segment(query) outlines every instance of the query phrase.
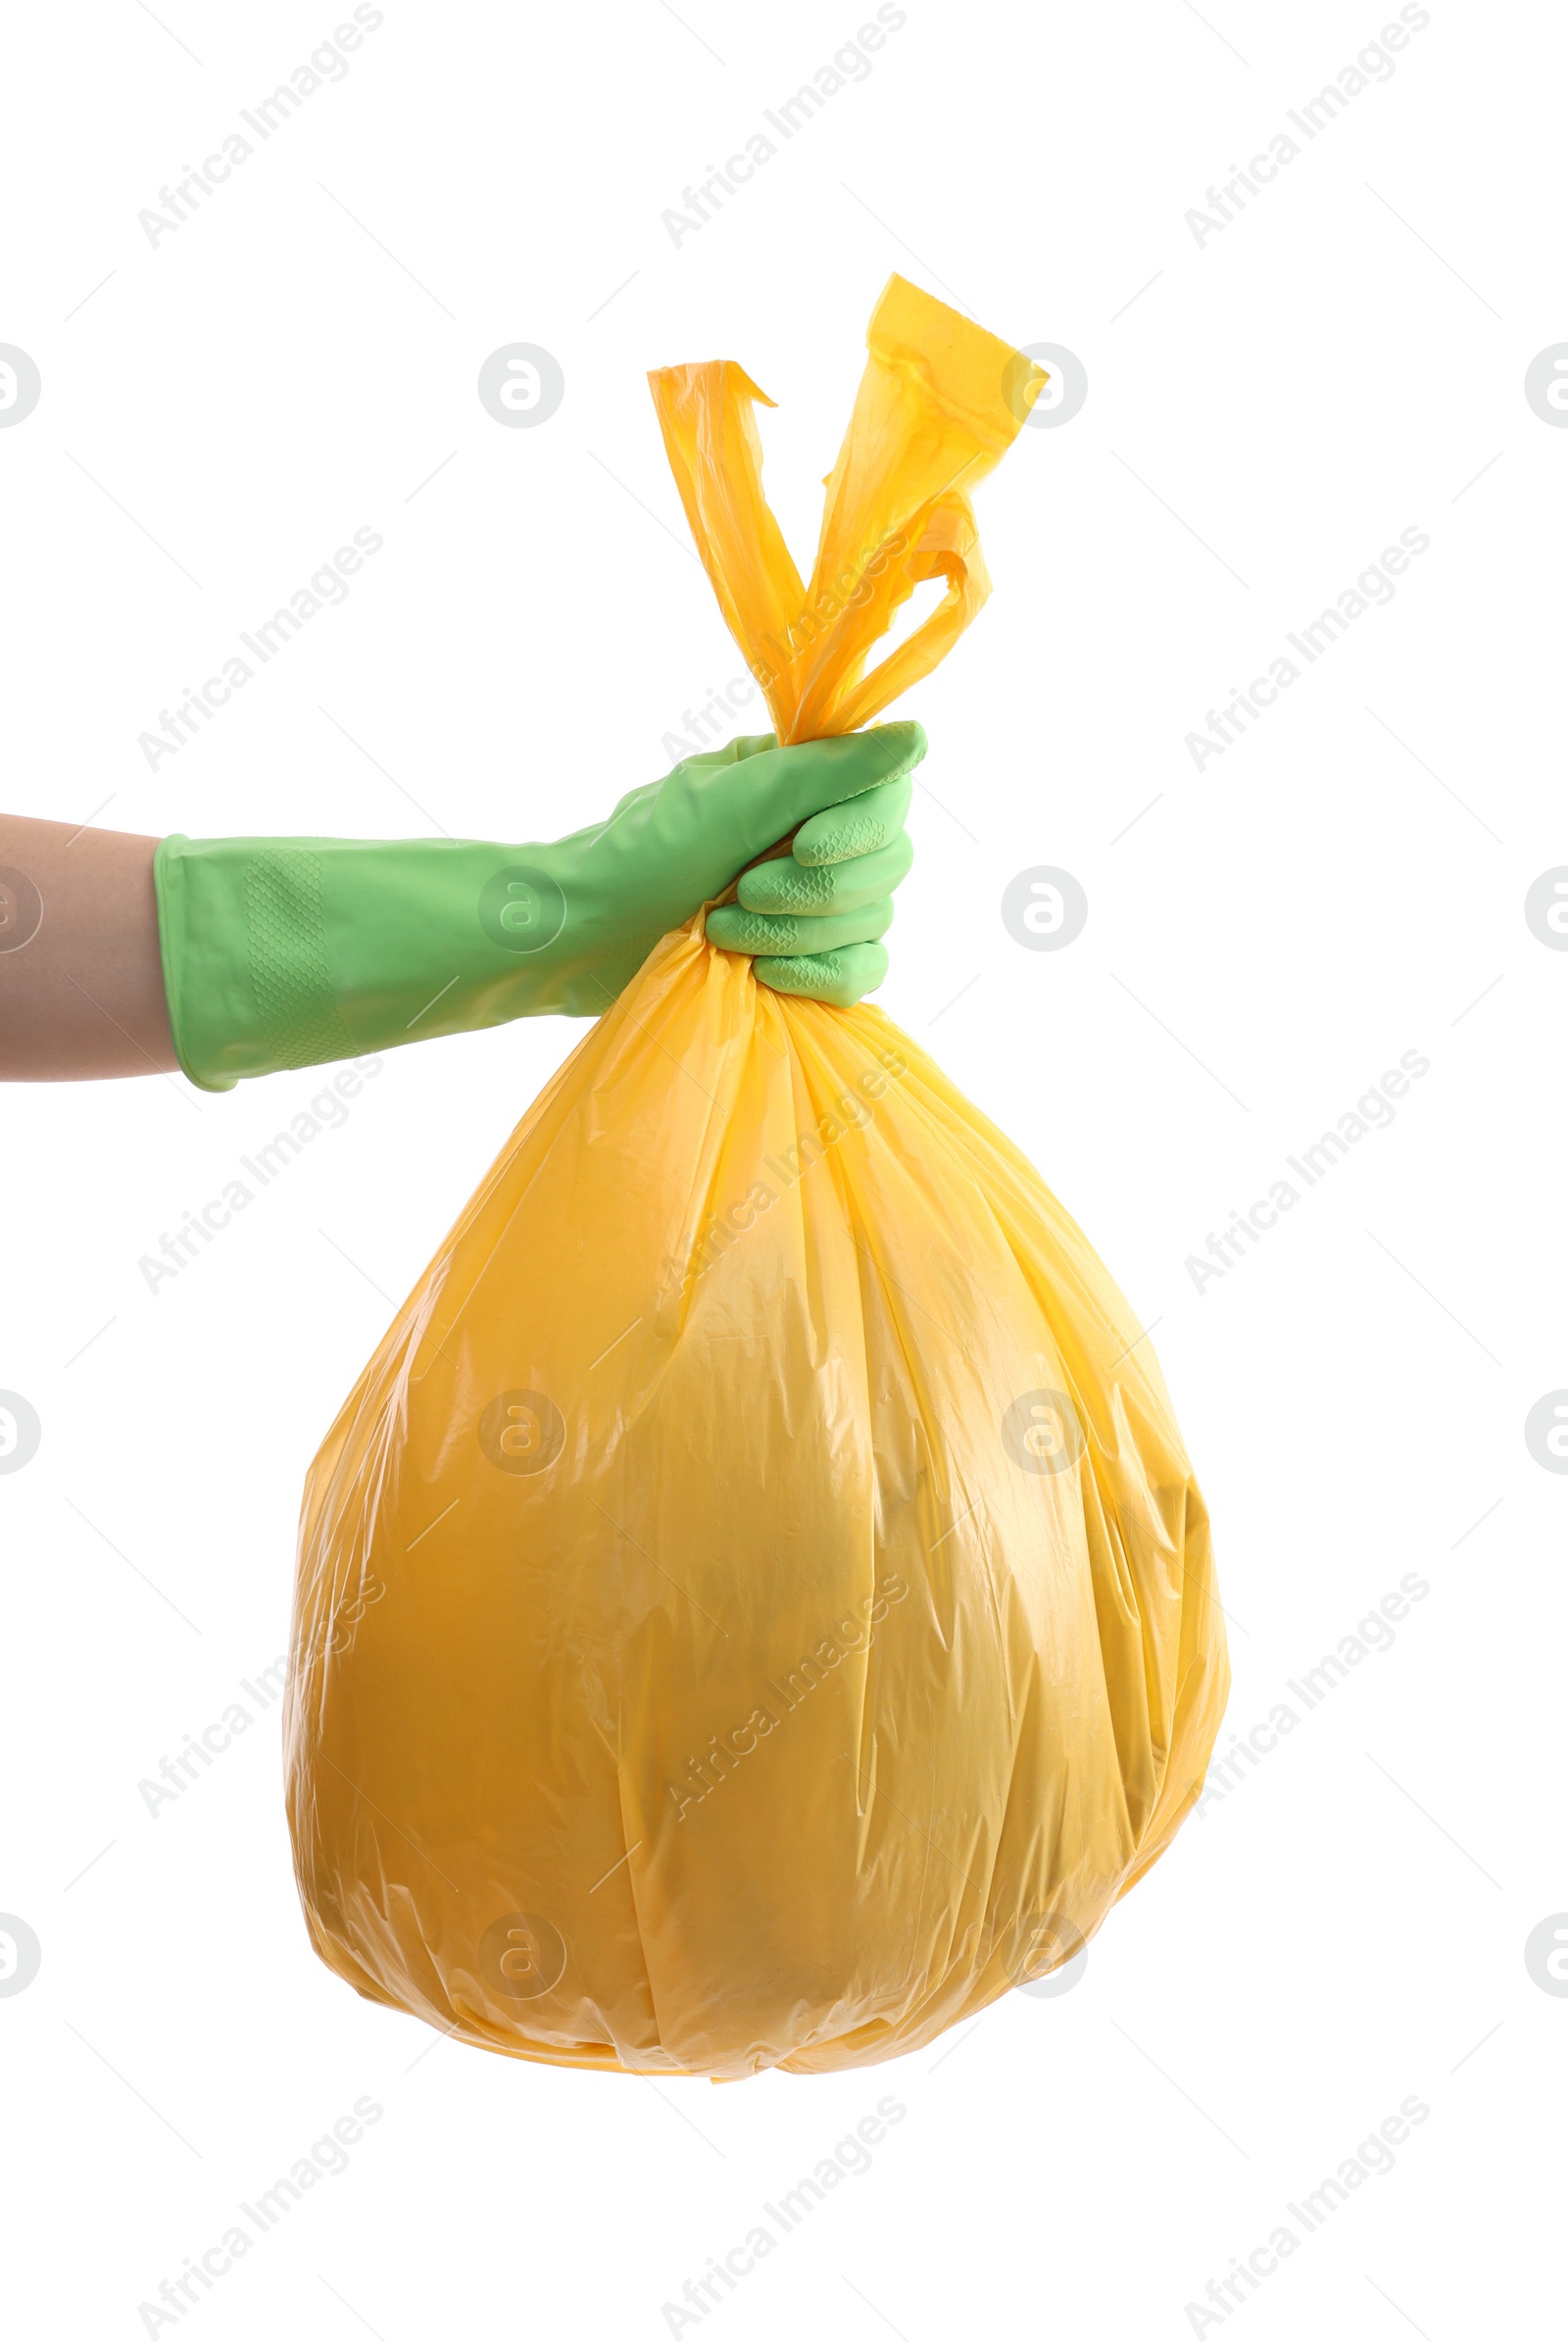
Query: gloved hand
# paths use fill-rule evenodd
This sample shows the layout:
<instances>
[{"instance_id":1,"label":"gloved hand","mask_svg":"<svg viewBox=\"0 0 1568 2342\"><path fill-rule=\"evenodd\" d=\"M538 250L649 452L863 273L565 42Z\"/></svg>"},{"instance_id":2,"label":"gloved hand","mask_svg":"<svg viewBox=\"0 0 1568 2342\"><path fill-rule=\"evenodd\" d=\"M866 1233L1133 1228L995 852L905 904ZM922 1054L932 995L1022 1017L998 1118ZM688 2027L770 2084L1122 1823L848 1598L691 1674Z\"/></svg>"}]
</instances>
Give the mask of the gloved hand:
<instances>
[{"instance_id":1,"label":"gloved hand","mask_svg":"<svg viewBox=\"0 0 1568 2342\"><path fill-rule=\"evenodd\" d=\"M911 858L902 826L925 738L917 723L903 722L780 750L768 734L685 759L662 780L628 794L605 821L552 845L514 847L464 841L163 840L154 861L165 983L175 1049L184 1071L202 1088L229 1089L237 1078L340 1058L543 1012L594 1016L609 1006L662 937L726 889L752 860L793 831L792 854L745 872L738 903L712 913L712 943L761 955L756 974L776 988L846 1005L882 980L891 893Z\"/></svg>"},{"instance_id":2,"label":"gloved hand","mask_svg":"<svg viewBox=\"0 0 1568 2342\"><path fill-rule=\"evenodd\" d=\"M883 726L885 731L917 734L919 745L897 775L806 820L795 834L789 854L760 861L740 877L735 903L718 905L707 915L707 939L722 950L755 955L755 978L776 990L848 1007L882 983L889 960L881 940L893 919L892 891L903 881L912 863L912 847L904 826L913 792L909 774L924 753L924 737L917 724Z\"/></svg>"}]
</instances>

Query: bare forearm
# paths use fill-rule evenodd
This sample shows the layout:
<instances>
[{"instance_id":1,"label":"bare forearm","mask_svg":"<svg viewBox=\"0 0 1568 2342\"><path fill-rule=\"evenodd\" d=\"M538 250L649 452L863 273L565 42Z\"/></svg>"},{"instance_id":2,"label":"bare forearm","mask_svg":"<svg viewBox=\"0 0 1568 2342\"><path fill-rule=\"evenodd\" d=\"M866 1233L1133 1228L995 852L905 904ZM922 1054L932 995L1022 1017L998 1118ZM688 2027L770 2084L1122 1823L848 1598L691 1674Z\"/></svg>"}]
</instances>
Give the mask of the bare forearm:
<instances>
[{"instance_id":1,"label":"bare forearm","mask_svg":"<svg viewBox=\"0 0 1568 2342\"><path fill-rule=\"evenodd\" d=\"M177 1070L165 996L153 877L156 839L0 815L0 1080L28 1081L111 1078Z\"/></svg>"}]
</instances>

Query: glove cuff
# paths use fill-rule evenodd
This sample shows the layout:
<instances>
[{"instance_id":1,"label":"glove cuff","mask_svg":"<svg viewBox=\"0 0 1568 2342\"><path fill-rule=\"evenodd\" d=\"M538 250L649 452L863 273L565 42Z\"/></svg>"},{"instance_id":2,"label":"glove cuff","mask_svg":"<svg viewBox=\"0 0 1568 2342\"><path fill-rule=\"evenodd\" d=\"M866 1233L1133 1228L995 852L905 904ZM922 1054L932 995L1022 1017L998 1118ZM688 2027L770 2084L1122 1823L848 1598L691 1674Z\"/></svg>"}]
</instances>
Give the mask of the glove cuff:
<instances>
[{"instance_id":1,"label":"glove cuff","mask_svg":"<svg viewBox=\"0 0 1568 2342\"><path fill-rule=\"evenodd\" d=\"M569 939L563 849L449 841L197 840L172 835L157 848L154 870L166 993L176 1054L189 1079L204 1090L227 1090L240 1078L344 1058L534 1013L595 1014L605 1006Z\"/></svg>"}]
</instances>

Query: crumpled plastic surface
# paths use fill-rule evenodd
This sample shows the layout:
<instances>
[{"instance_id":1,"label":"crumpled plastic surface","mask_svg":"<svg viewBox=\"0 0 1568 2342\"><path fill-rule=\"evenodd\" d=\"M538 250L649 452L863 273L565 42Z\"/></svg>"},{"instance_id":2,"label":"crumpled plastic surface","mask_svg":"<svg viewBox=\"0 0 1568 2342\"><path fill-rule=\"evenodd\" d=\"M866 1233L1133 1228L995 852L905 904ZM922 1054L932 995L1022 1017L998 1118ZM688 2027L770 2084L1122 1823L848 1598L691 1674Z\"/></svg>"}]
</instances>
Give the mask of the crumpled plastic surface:
<instances>
[{"instance_id":1,"label":"crumpled plastic surface","mask_svg":"<svg viewBox=\"0 0 1568 2342\"><path fill-rule=\"evenodd\" d=\"M1028 1162L875 1005L840 1010L760 989L746 960L710 948L699 917L664 941L530 1108L360 1378L308 1475L287 1719L289 1807L299 1885L316 1950L361 1992L509 2055L599 2069L738 2077L772 2066L816 2073L900 2055L1078 1952L1116 1898L1161 1854L1200 1786L1229 1681L1205 1515L1149 1342L1095 1253ZM966 492L1005 449L1043 377L1004 345L895 277L872 319L867 371L828 494L817 570L804 587L761 497L752 383L733 364L672 368L650 378L697 545L785 739L853 728L936 662L987 591ZM942 607L866 680L864 657L922 575L948 581Z\"/></svg>"}]
</instances>

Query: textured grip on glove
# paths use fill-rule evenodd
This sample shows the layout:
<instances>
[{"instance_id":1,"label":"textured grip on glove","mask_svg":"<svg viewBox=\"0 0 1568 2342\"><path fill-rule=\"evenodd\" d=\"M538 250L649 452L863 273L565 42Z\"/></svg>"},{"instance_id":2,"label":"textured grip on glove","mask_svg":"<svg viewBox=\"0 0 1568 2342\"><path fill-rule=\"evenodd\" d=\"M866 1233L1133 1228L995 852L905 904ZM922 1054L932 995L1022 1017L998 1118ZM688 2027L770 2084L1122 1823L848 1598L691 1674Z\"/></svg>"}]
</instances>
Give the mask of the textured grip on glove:
<instances>
[{"instance_id":1,"label":"textured grip on glove","mask_svg":"<svg viewBox=\"0 0 1568 2342\"><path fill-rule=\"evenodd\" d=\"M279 1068L292 1069L351 1056L355 1048L336 1004L327 955L326 928L322 907L321 855L304 848L279 848L258 852L247 869L244 886L249 968L264 1028Z\"/></svg>"}]
</instances>

